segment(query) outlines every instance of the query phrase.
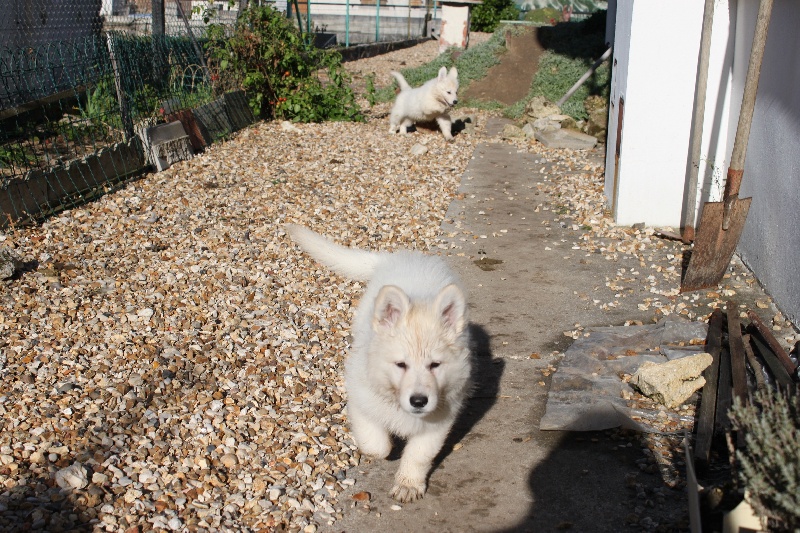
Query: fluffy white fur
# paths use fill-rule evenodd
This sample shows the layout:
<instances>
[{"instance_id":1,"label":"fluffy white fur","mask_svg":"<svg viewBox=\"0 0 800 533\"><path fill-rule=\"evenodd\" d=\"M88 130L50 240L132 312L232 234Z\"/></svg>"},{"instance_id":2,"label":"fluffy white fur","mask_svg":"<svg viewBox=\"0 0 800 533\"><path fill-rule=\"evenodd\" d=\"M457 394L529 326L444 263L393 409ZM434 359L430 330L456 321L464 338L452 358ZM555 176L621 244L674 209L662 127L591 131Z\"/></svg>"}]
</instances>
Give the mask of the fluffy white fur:
<instances>
[{"instance_id":1,"label":"fluffy white fur","mask_svg":"<svg viewBox=\"0 0 800 533\"><path fill-rule=\"evenodd\" d=\"M413 251L373 252L343 247L301 226L289 225L287 229L292 238L314 258L340 274L369 282L352 323L353 344L345 366L345 380L348 396L347 413L354 439L363 453L380 458L386 458L391 450L391 434L407 439L391 495L403 503L423 497L432 461L440 450L467 396L470 372L466 302L464 292L456 275L441 258Z\"/></svg>"},{"instance_id":2,"label":"fluffy white fur","mask_svg":"<svg viewBox=\"0 0 800 533\"><path fill-rule=\"evenodd\" d=\"M390 133L407 133L408 128L416 122L427 122L435 120L446 140L453 141L452 130L452 121L447 111L457 103L457 93L459 85L457 69L453 66L448 73L446 68L442 66L437 77L428 81L418 88L412 88L401 74L395 71L391 73L396 79L400 88L390 115Z\"/></svg>"}]
</instances>

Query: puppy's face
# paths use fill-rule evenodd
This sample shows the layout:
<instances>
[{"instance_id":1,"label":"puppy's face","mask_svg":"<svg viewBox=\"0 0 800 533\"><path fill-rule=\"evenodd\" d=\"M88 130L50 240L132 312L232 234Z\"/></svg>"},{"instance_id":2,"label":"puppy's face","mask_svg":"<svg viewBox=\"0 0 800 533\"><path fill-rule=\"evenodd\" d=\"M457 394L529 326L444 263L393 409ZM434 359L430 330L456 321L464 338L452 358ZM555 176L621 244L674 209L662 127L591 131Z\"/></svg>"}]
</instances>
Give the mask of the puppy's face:
<instances>
[{"instance_id":1,"label":"puppy's face","mask_svg":"<svg viewBox=\"0 0 800 533\"><path fill-rule=\"evenodd\" d=\"M449 285L443 289L432 302L417 302L412 304L402 290L394 286L383 286L376 299L375 312L373 319L373 328L376 332L371 351L371 363L379 365L379 374L384 382L381 386L387 394L393 394L393 401L408 413L421 417L435 412L443 395L454 378L461 375L460 367L464 365L461 335L465 326L465 302L463 294L457 286Z\"/></svg>"},{"instance_id":2,"label":"puppy's face","mask_svg":"<svg viewBox=\"0 0 800 533\"><path fill-rule=\"evenodd\" d=\"M446 67L442 67L438 73L436 86L439 92L440 97L447 106L452 107L458 103L457 93L459 86L457 69L453 66L448 73Z\"/></svg>"}]
</instances>

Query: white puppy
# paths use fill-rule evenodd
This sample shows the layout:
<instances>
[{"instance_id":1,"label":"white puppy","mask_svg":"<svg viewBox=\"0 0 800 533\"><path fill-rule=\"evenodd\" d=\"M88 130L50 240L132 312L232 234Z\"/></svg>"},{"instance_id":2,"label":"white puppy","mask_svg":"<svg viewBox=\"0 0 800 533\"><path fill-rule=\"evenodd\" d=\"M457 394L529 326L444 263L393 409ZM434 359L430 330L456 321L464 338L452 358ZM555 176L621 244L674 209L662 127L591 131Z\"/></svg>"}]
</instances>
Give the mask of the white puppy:
<instances>
[{"instance_id":1,"label":"white puppy","mask_svg":"<svg viewBox=\"0 0 800 533\"><path fill-rule=\"evenodd\" d=\"M386 459L392 448L391 434L407 439L391 495L403 503L423 497L432 462L440 450L469 392L470 362L466 301L459 280L442 258L412 251L375 252L343 247L301 226L288 225L287 229L292 238L315 259L337 272L355 279L369 280L352 325L353 344L345 366L345 382L348 394L347 415L355 441L364 454Z\"/></svg>"},{"instance_id":2,"label":"white puppy","mask_svg":"<svg viewBox=\"0 0 800 533\"><path fill-rule=\"evenodd\" d=\"M437 77L428 81L418 88L412 88L401 74L395 71L391 73L397 80L400 90L390 115L390 134L398 132L405 133L414 122L427 122L436 120L446 140L451 141L453 137L451 132L452 122L448 112L449 108L457 104L457 93L459 84L457 70L453 66L448 73L446 68L442 66Z\"/></svg>"}]
</instances>

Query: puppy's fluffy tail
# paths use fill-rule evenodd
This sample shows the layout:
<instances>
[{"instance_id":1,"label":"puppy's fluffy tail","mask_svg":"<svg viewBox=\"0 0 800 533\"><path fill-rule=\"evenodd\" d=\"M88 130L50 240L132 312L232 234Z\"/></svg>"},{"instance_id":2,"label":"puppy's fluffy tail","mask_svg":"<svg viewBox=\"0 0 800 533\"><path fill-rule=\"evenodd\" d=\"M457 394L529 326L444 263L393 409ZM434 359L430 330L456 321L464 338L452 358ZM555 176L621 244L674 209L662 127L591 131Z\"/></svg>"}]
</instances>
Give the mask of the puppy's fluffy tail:
<instances>
[{"instance_id":1,"label":"puppy's fluffy tail","mask_svg":"<svg viewBox=\"0 0 800 533\"><path fill-rule=\"evenodd\" d=\"M407 90L411 90L411 87L401 73L395 71L391 71L391 75L396 79L399 87L401 91Z\"/></svg>"},{"instance_id":2,"label":"puppy's fluffy tail","mask_svg":"<svg viewBox=\"0 0 800 533\"><path fill-rule=\"evenodd\" d=\"M304 227L294 224L287 224L285 228L293 240L310 255L316 260L334 271L352 279L364 281L369 280L382 255L378 252L374 252L341 246L326 238Z\"/></svg>"}]
</instances>

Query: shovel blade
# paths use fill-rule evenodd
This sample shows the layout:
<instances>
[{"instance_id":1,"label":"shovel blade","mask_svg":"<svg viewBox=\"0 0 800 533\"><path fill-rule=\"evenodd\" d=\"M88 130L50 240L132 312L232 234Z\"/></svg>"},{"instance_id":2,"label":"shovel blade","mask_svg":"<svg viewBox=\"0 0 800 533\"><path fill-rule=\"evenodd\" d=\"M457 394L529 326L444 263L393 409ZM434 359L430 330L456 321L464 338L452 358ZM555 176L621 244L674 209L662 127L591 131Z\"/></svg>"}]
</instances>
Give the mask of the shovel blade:
<instances>
[{"instance_id":1,"label":"shovel blade","mask_svg":"<svg viewBox=\"0 0 800 533\"><path fill-rule=\"evenodd\" d=\"M737 199L732 200L728 230L723 229L724 207L723 202L708 202L704 205L699 227L695 237L693 250L681 284L681 292L688 292L717 286L723 277L738 243L746 220L752 198Z\"/></svg>"}]
</instances>

